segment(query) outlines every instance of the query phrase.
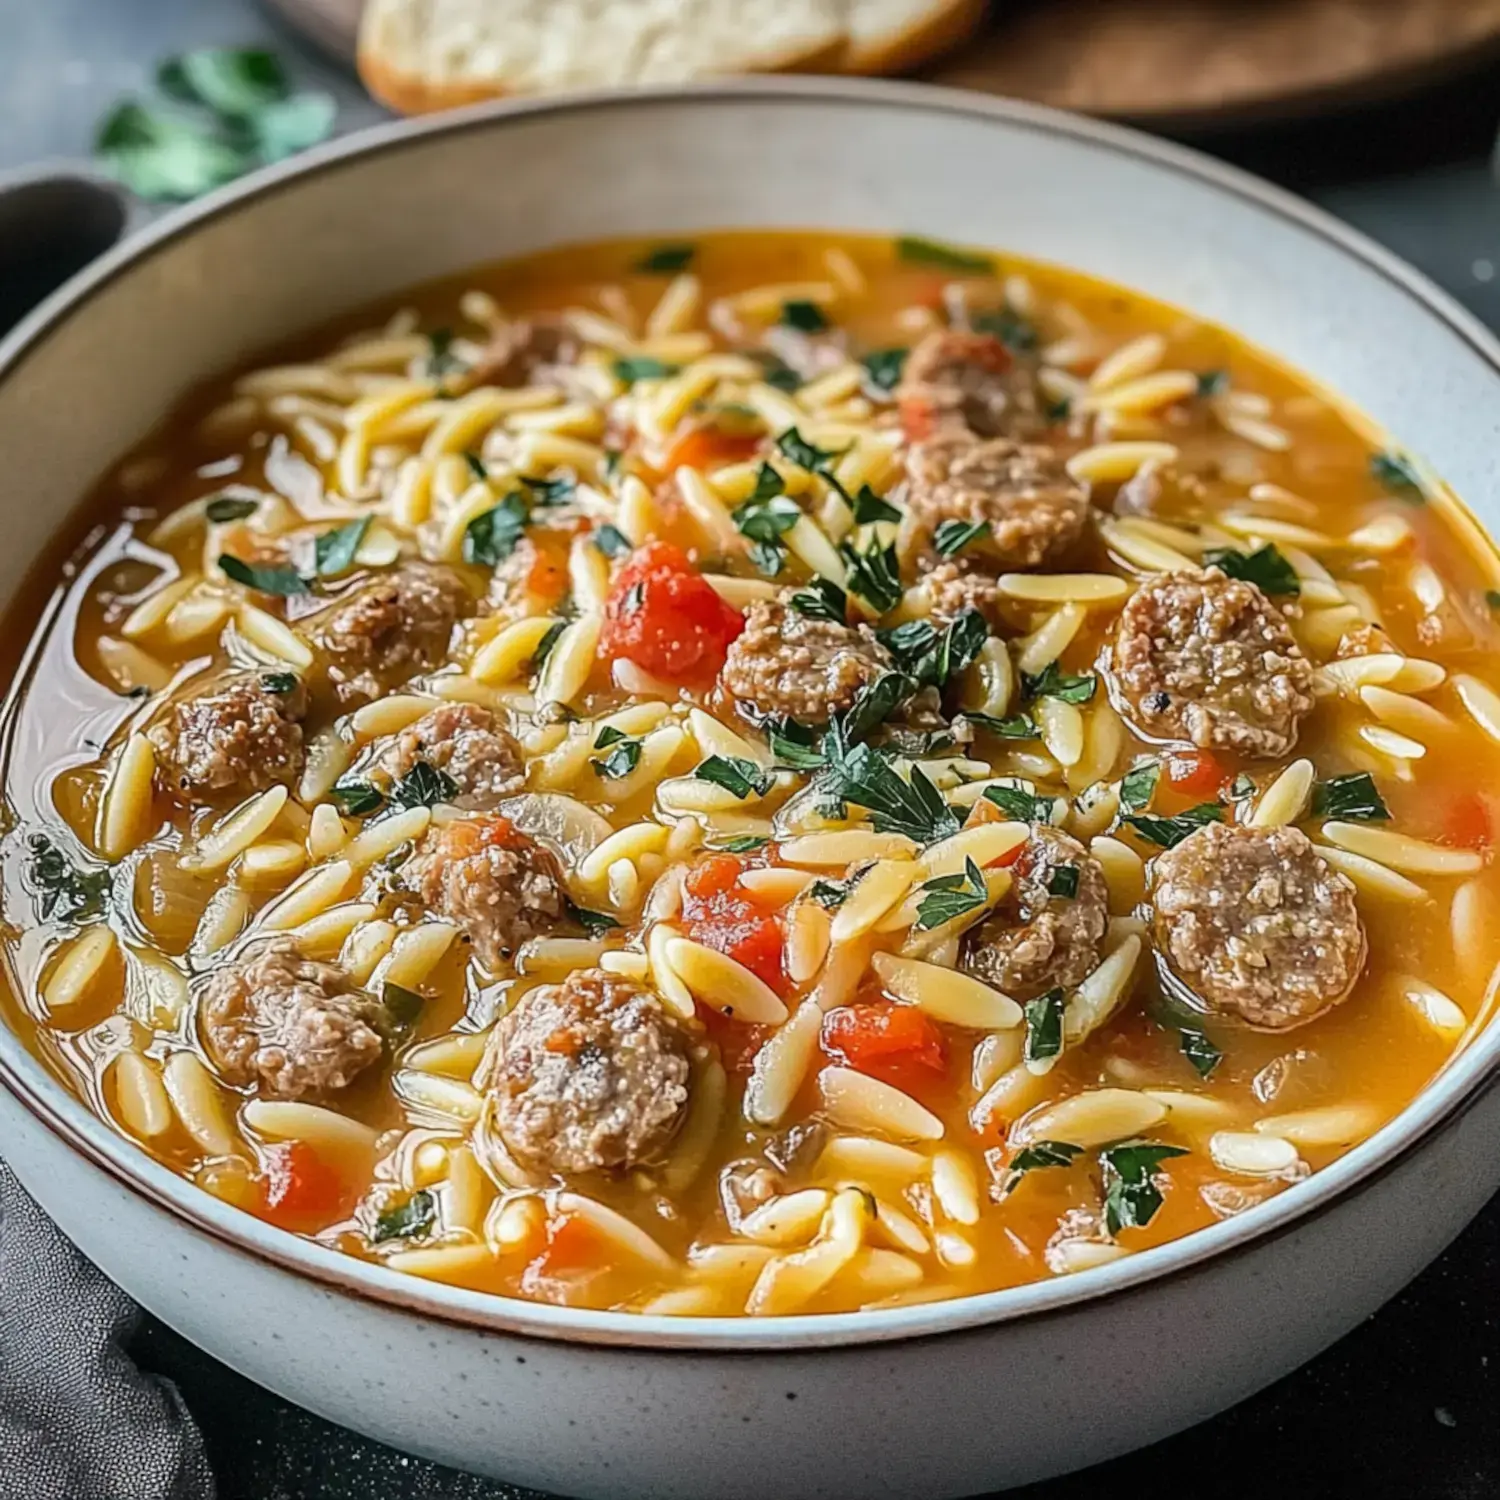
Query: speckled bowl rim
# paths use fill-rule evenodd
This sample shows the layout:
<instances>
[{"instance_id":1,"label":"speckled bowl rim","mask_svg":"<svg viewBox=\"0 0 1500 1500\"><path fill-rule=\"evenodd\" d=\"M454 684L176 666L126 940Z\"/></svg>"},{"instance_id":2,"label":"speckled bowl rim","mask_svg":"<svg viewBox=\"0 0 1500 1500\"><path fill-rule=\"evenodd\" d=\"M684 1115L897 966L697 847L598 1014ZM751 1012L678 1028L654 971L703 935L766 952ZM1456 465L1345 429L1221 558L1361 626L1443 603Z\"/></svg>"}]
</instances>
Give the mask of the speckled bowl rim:
<instances>
[{"instance_id":1,"label":"speckled bowl rim","mask_svg":"<svg viewBox=\"0 0 1500 1500\"><path fill-rule=\"evenodd\" d=\"M1259 1206L1175 1241L1082 1273L993 1292L881 1311L770 1318L677 1318L560 1307L458 1288L392 1271L316 1245L234 1209L165 1168L103 1123L32 1056L13 1032L0 1025L0 1080L42 1125L108 1176L226 1248L305 1277L346 1296L478 1331L663 1351L771 1352L867 1344L947 1334L1073 1310L1096 1299L1143 1291L1159 1279L1187 1274L1293 1230L1302 1221L1372 1187L1438 1130L1464 1112L1492 1080L1500 1050L1500 1027L1493 1023L1402 1112L1340 1160ZM916 84L834 78L768 77L490 104L364 130L258 174L168 216L110 252L47 299L0 342L0 384L16 371L54 327L80 313L95 294L149 258L211 221L244 212L290 185L337 172L361 158L542 115L590 111L606 113L678 103L692 110L773 101L838 104L977 118L1149 163L1313 234L1385 280L1392 290L1467 344L1495 373L1500 395L1500 344L1474 317L1413 268L1333 217L1264 181L1192 151L1136 132L1038 106Z\"/></svg>"}]
</instances>

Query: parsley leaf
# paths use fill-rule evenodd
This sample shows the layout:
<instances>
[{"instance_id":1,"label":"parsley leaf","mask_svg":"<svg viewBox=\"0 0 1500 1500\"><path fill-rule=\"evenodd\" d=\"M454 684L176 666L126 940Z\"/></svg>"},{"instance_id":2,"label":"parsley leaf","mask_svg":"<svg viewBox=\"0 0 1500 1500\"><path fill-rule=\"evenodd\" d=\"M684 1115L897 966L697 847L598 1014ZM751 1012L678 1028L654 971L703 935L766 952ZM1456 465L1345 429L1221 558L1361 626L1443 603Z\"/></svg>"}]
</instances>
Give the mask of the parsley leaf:
<instances>
[{"instance_id":1,"label":"parsley leaf","mask_svg":"<svg viewBox=\"0 0 1500 1500\"><path fill-rule=\"evenodd\" d=\"M395 1239L425 1239L430 1233L437 1219L436 1197L426 1189L415 1192L403 1205L384 1211L377 1217L371 1237L373 1243L382 1243Z\"/></svg>"},{"instance_id":2,"label":"parsley leaf","mask_svg":"<svg viewBox=\"0 0 1500 1500\"><path fill-rule=\"evenodd\" d=\"M897 833L925 845L960 831L959 819L920 769L913 766L908 784L881 754L864 742L845 752L840 745L837 757L830 756L829 785L833 794L868 810L875 831Z\"/></svg>"},{"instance_id":3,"label":"parsley leaf","mask_svg":"<svg viewBox=\"0 0 1500 1500\"><path fill-rule=\"evenodd\" d=\"M899 384L906 359L909 351L904 348L891 348L871 352L860 359L865 371L868 384L880 393L890 393Z\"/></svg>"},{"instance_id":4,"label":"parsley leaf","mask_svg":"<svg viewBox=\"0 0 1500 1500\"><path fill-rule=\"evenodd\" d=\"M1411 460L1394 450L1387 450L1371 456L1370 471L1373 477L1387 489L1405 499L1419 503L1425 499L1420 479Z\"/></svg>"},{"instance_id":5,"label":"parsley leaf","mask_svg":"<svg viewBox=\"0 0 1500 1500\"><path fill-rule=\"evenodd\" d=\"M1153 800L1162 769L1157 761L1147 760L1132 767L1121 780L1119 798L1121 808L1127 813L1137 813L1145 810Z\"/></svg>"},{"instance_id":6,"label":"parsley leaf","mask_svg":"<svg viewBox=\"0 0 1500 1500\"><path fill-rule=\"evenodd\" d=\"M1349 821L1388 821L1391 815L1370 773L1359 772L1343 775L1315 783L1310 807L1314 815Z\"/></svg>"},{"instance_id":7,"label":"parsley leaf","mask_svg":"<svg viewBox=\"0 0 1500 1500\"><path fill-rule=\"evenodd\" d=\"M371 518L367 515L320 534L315 541L316 570L319 576L335 576L349 570L354 564L356 555L370 526Z\"/></svg>"},{"instance_id":8,"label":"parsley leaf","mask_svg":"<svg viewBox=\"0 0 1500 1500\"><path fill-rule=\"evenodd\" d=\"M285 597L307 595L310 591L308 583L292 567L248 564L230 554L221 554L218 560L219 569L234 582L263 593Z\"/></svg>"},{"instance_id":9,"label":"parsley leaf","mask_svg":"<svg viewBox=\"0 0 1500 1500\"><path fill-rule=\"evenodd\" d=\"M1011 1194L1028 1172L1041 1169L1068 1167L1083 1151L1082 1147L1062 1141L1042 1140L1021 1149L1008 1164L1006 1172L998 1186L998 1196L1003 1199Z\"/></svg>"},{"instance_id":10,"label":"parsley leaf","mask_svg":"<svg viewBox=\"0 0 1500 1500\"><path fill-rule=\"evenodd\" d=\"M241 498L220 494L208 499L204 513L209 522L224 523L242 519L251 515L258 509L259 501L248 498Z\"/></svg>"},{"instance_id":11,"label":"parsley leaf","mask_svg":"<svg viewBox=\"0 0 1500 1500\"><path fill-rule=\"evenodd\" d=\"M712 843L707 846L717 851L734 854L753 852L765 847L770 841L766 836L748 835L737 835Z\"/></svg>"},{"instance_id":12,"label":"parsley leaf","mask_svg":"<svg viewBox=\"0 0 1500 1500\"><path fill-rule=\"evenodd\" d=\"M915 926L920 930L931 930L983 906L988 898L988 890L982 873L974 860L968 858L963 873L936 877L925 882L919 889L929 893L920 900Z\"/></svg>"},{"instance_id":13,"label":"parsley leaf","mask_svg":"<svg viewBox=\"0 0 1500 1500\"><path fill-rule=\"evenodd\" d=\"M466 526L462 546L462 553L465 561L481 566L494 567L509 558L522 537L530 519L529 509L524 498L518 490L508 495L495 506L474 517Z\"/></svg>"},{"instance_id":14,"label":"parsley leaf","mask_svg":"<svg viewBox=\"0 0 1500 1500\"><path fill-rule=\"evenodd\" d=\"M1040 341L1035 325L1008 305L998 310L978 315L972 319L972 326L976 331L993 335L1013 351L1023 353L1035 351Z\"/></svg>"},{"instance_id":15,"label":"parsley leaf","mask_svg":"<svg viewBox=\"0 0 1500 1500\"><path fill-rule=\"evenodd\" d=\"M606 557L617 559L627 555L633 550L629 540L616 526L606 522L594 532L593 539L596 546Z\"/></svg>"},{"instance_id":16,"label":"parsley leaf","mask_svg":"<svg viewBox=\"0 0 1500 1500\"><path fill-rule=\"evenodd\" d=\"M487 481L489 476L488 467L480 456L471 450L464 450L461 455L474 479L481 482Z\"/></svg>"},{"instance_id":17,"label":"parsley leaf","mask_svg":"<svg viewBox=\"0 0 1500 1500\"><path fill-rule=\"evenodd\" d=\"M615 376L629 387L642 380L667 378L679 372L680 366L647 356L620 357L613 362L611 369Z\"/></svg>"},{"instance_id":18,"label":"parsley leaf","mask_svg":"<svg viewBox=\"0 0 1500 1500\"><path fill-rule=\"evenodd\" d=\"M47 920L55 915L64 920L96 917L103 914L112 882L110 869L81 870L73 865L65 853L45 835L35 834L27 841L30 854L26 869L27 879L35 887L41 919Z\"/></svg>"},{"instance_id":19,"label":"parsley leaf","mask_svg":"<svg viewBox=\"0 0 1500 1500\"><path fill-rule=\"evenodd\" d=\"M986 254L964 250L917 236L901 236L895 241L899 259L912 264L933 266L966 274L994 274L993 258Z\"/></svg>"},{"instance_id":20,"label":"parsley leaf","mask_svg":"<svg viewBox=\"0 0 1500 1500\"><path fill-rule=\"evenodd\" d=\"M595 748L611 747L607 756L592 758L590 763L601 778L621 779L633 772L639 762L642 750L641 740L622 737L619 730L607 729L601 731L595 742Z\"/></svg>"},{"instance_id":21,"label":"parsley leaf","mask_svg":"<svg viewBox=\"0 0 1500 1500\"><path fill-rule=\"evenodd\" d=\"M847 615L847 597L844 590L827 578L815 577L805 589L792 594L788 602L792 608L807 618L825 620L844 625Z\"/></svg>"},{"instance_id":22,"label":"parsley leaf","mask_svg":"<svg viewBox=\"0 0 1500 1500\"><path fill-rule=\"evenodd\" d=\"M261 674L260 683L267 692L278 695L286 695L295 692L299 685L299 679L293 672L269 672Z\"/></svg>"},{"instance_id":23,"label":"parsley leaf","mask_svg":"<svg viewBox=\"0 0 1500 1500\"><path fill-rule=\"evenodd\" d=\"M986 788L983 796L1016 821L1031 823L1042 820L1042 807L1043 799L1021 787L1002 785L993 785Z\"/></svg>"},{"instance_id":24,"label":"parsley leaf","mask_svg":"<svg viewBox=\"0 0 1500 1500\"><path fill-rule=\"evenodd\" d=\"M974 662L989 634L987 623L979 611L971 607L964 610L947 625L930 648L918 659L911 669L919 683L942 688Z\"/></svg>"},{"instance_id":25,"label":"parsley leaf","mask_svg":"<svg viewBox=\"0 0 1500 1500\"><path fill-rule=\"evenodd\" d=\"M739 532L754 541L774 544L802 518L802 511L795 501L784 495L777 494L769 498L759 500L752 498L735 507L731 516Z\"/></svg>"},{"instance_id":26,"label":"parsley leaf","mask_svg":"<svg viewBox=\"0 0 1500 1500\"><path fill-rule=\"evenodd\" d=\"M206 48L166 59L157 70L156 83L163 93L177 101L203 105L220 115L232 117L249 116L286 95L288 85L281 62L273 53L259 49Z\"/></svg>"},{"instance_id":27,"label":"parsley leaf","mask_svg":"<svg viewBox=\"0 0 1500 1500\"><path fill-rule=\"evenodd\" d=\"M1221 368L1197 373L1197 395L1201 398L1209 398L1223 393L1229 387L1229 378L1227 372Z\"/></svg>"},{"instance_id":28,"label":"parsley leaf","mask_svg":"<svg viewBox=\"0 0 1500 1500\"><path fill-rule=\"evenodd\" d=\"M443 803L451 803L459 794L459 785L448 773L419 759L411 768L391 789L390 800L393 806L406 809L422 806L430 807Z\"/></svg>"},{"instance_id":29,"label":"parsley leaf","mask_svg":"<svg viewBox=\"0 0 1500 1500\"><path fill-rule=\"evenodd\" d=\"M826 909L832 910L841 906L850 893L850 882L830 879L818 879L811 883L807 889L808 896Z\"/></svg>"},{"instance_id":30,"label":"parsley leaf","mask_svg":"<svg viewBox=\"0 0 1500 1500\"><path fill-rule=\"evenodd\" d=\"M785 481L778 471L768 463L763 461L758 470L754 489L743 504L751 505L785 494Z\"/></svg>"},{"instance_id":31,"label":"parsley leaf","mask_svg":"<svg viewBox=\"0 0 1500 1500\"><path fill-rule=\"evenodd\" d=\"M558 640L567 627L567 623L562 620L556 620L548 628L539 641L531 659L532 671L540 671Z\"/></svg>"},{"instance_id":32,"label":"parsley leaf","mask_svg":"<svg viewBox=\"0 0 1500 1500\"><path fill-rule=\"evenodd\" d=\"M382 1002L393 1026L398 1029L406 1029L414 1024L425 1005L425 997L419 992L390 981L385 981L382 987Z\"/></svg>"},{"instance_id":33,"label":"parsley leaf","mask_svg":"<svg viewBox=\"0 0 1500 1500\"><path fill-rule=\"evenodd\" d=\"M1300 592L1300 581L1294 568L1274 544L1266 543L1249 554L1230 548L1207 549L1204 556L1205 566L1215 566L1228 577L1256 584L1267 595L1297 596Z\"/></svg>"},{"instance_id":34,"label":"parsley leaf","mask_svg":"<svg viewBox=\"0 0 1500 1500\"><path fill-rule=\"evenodd\" d=\"M1064 996L1061 988L1055 988L1024 1005L1024 1012L1026 1032L1023 1049L1023 1060L1028 1063L1046 1061L1059 1056L1063 1047Z\"/></svg>"},{"instance_id":35,"label":"parsley leaf","mask_svg":"<svg viewBox=\"0 0 1500 1500\"><path fill-rule=\"evenodd\" d=\"M1071 865L1059 865L1052 870L1047 882L1047 890L1049 895L1064 899L1075 899L1078 893L1080 878L1079 867Z\"/></svg>"},{"instance_id":36,"label":"parsley leaf","mask_svg":"<svg viewBox=\"0 0 1500 1500\"><path fill-rule=\"evenodd\" d=\"M795 299L784 303L781 312L780 323L802 333L814 334L825 330L830 326L828 320L817 303L807 300Z\"/></svg>"},{"instance_id":37,"label":"parsley leaf","mask_svg":"<svg viewBox=\"0 0 1500 1500\"><path fill-rule=\"evenodd\" d=\"M810 472L820 474L824 473L829 462L841 456L833 450L821 450L803 438L795 426L781 433L776 441L777 448L789 461Z\"/></svg>"},{"instance_id":38,"label":"parsley leaf","mask_svg":"<svg viewBox=\"0 0 1500 1500\"><path fill-rule=\"evenodd\" d=\"M815 747L813 731L791 719L766 720L764 727L771 750L776 759L778 767L798 771L818 770L827 763L825 755Z\"/></svg>"},{"instance_id":39,"label":"parsley leaf","mask_svg":"<svg viewBox=\"0 0 1500 1500\"><path fill-rule=\"evenodd\" d=\"M599 937L619 927L620 923L613 917L608 914L577 906L572 900L567 900L567 910L572 919L584 928L585 932L592 937Z\"/></svg>"},{"instance_id":40,"label":"parsley leaf","mask_svg":"<svg viewBox=\"0 0 1500 1500\"><path fill-rule=\"evenodd\" d=\"M383 794L370 782L363 778L346 774L336 781L331 789L331 795L340 805L345 813L351 816L367 815L383 806L385 800Z\"/></svg>"},{"instance_id":41,"label":"parsley leaf","mask_svg":"<svg viewBox=\"0 0 1500 1500\"><path fill-rule=\"evenodd\" d=\"M522 476L520 482L525 488L533 505L543 508L565 504L574 497L577 487L577 479L569 473L553 478Z\"/></svg>"},{"instance_id":42,"label":"parsley leaf","mask_svg":"<svg viewBox=\"0 0 1500 1500\"><path fill-rule=\"evenodd\" d=\"M693 774L695 779L719 786L738 798L744 799L752 795L763 796L771 786L771 777L756 762L744 758L713 755L697 767Z\"/></svg>"},{"instance_id":43,"label":"parsley leaf","mask_svg":"<svg viewBox=\"0 0 1500 1500\"><path fill-rule=\"evenodd\" d=\"M1207 1079L1222 1060L1223 1054L1202 1029L1188 1025L1178 1026L1180 1050L1195 1070L1200 1078Z\"/></svg>"},{"instance_id":44,"label":"parsley leaf","mask_svg":"<svg viewBox=\"0 0 1500 1500\"><path fill-rule=\"evenodd\" d=\"M1120 820L1144 839L1163 848L1173 848L1206 824L1223 821L1223 809L1220 803L1201 803L1173 817L1160 817L1147 814L1131 814Z\"/></svg>"},{"instance_id":45,"label":"parsley leaf","mask_svg":"<svg viewBox=\"0 0 1500 1500\"><path fill-rule=\"evenodd\" d=\"M1105 1223L1110 1234L1116 1234L1121 1228L1146 1226L1163 1203L1162 1195L1154 1180L1155 1171L1163 1161L1188 1154L1184 1148L1146 1141L1131 1141L1110 1148L1099 1155L1105 1190Z\"/></svg>"},{"instance_id":46,"label":"parsley leaf","mask_svg":"<svg viewBox=\"0 0 1500 1500\"><path fill-rule=\"evenodd\" d=\"M1030 698L1051 697L1076 705L1085 704L1092 700L1097 686L1097 677L1092 673L1070 675L1063 672L1054 660L1037 676L1022 674L1023 691Z\"/></svg>"},{"instance_id":47,"label":"parsley leaf","mask_svg":"<svg viewBox=\"0 0 1500 1500\"><path fill-rule=\"evenodd\" d=\"M912 678L901 672L888 672L859 690L851 707L835 720L838 744L836 749L852 745L865 738L884 723L900 704L914 692L917 685Z\"/></svg>"},{"instance_id":48,"label":"parsley leaf","mask_svg":"<svg viewBox=\"0 0 1500 1500\"><path fill-rule=\"evenodd\" d=\"M1040 731L1034 719L1028 714L1020 713L1002 718L974 711L965 711L960 716L978 728L1003 739L1039 739Z\"/></svg>"},{"instance_id":49,"label":"parsley leaf","mask_svg":"<svg viewBox=\"0 0 1500 1500\"><path fill-rule=\"evenodd\" d=\"M695 258L697 247L691 243L679 243L659 246L650 251L634 264L632 270L644 274L672 274L685 270Z\"/></svg>"},{"instance_id":50,"label":"parsley leaf","mask_svg":"<svg viewBox=\"0 0 1500 1500\"><path fill-rule=\"evenodd\" d=\"M253 157L212 128L178 115L154 109L133 100L121 102L102 122L95 136L94 151L111 173L139 197L153 201L185 201L201 195L240 176L254 165Z\"/></svg>"},{"instance_id":51,"label":"parsley leaf","mask_svg":"<svg viewBox=\"0 0 1500 1500\"><path fill-rule=\"evenodd\" d=\"M877 522L887 522L898 523L902 520L902 512L875 493L868 485L863 485L859 491L853 503L853 519L856 525Z\"/></svg>"},{"instance_id":52,"label":"parsley leaf","mask_svg":"<svg viewBox=\"0 0 1500 1500\"><path fill-rule=\"evenodd\" d=\"M900 580L894 541L883 545L873 538L862 553L847 541L840 545L840 554L847 566L849 591L863 598L878 615L885 614L899 603L903 592Z\"/></svg>"},{"instance_id":53,"label":"parsley leaf","mask_svg":"<svg viewBox=\"0 0 1500 1500\"><path fill-rule=\"evenodd\" d=\"M977 539L990 531L989 523L984 521L965 522L957 519L950 519L940 522L933 534L933 546L944 557L953 557Z\"/></svg>"}]
</instances>

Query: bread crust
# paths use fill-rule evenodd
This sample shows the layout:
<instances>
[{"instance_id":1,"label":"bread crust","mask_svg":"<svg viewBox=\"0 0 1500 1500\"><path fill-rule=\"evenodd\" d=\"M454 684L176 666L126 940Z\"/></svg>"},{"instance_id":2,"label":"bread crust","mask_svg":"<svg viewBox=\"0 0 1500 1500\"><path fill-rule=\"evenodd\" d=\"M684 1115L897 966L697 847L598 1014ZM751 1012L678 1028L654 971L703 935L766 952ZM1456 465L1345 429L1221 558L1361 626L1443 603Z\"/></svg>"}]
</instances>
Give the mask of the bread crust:
<instances>
[{"instance_id":1,"label":"bread crust","mask_svg":"<svg viewBox=\"0 0 1500 1500\"><path fill-rule=\"evenodd\" d=\"M980 29L985 17L985 0L912 0L915 13L899 31L887 30L863 43L853 32L838 69L845 74L872 76L908 73L965 43ZM862 0L850 0L856 12Z\"/></svg>"}]
</instances>

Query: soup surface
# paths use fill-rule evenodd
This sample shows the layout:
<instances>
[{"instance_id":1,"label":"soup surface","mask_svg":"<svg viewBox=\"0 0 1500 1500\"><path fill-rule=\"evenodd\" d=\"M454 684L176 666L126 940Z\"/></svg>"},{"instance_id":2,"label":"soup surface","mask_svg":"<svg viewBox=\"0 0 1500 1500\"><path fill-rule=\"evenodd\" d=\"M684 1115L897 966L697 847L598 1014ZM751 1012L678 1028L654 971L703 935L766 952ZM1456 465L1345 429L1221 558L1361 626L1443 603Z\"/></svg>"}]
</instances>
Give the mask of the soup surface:
<instances>
[{"instance_id":1,"label":"soup surface","mask_svg":"<svg viewBox=\"0 0 1500 1500\"><path fill-rule=\"evenodd\" d=\"M574 247L487 270L314 338L195 396L105 481L73 558L10 623L35 646L10 701L6 753L9 1018L52 1069L140 1148L229 1203L334 1249L434 1279L541 1301L690 1315L835 1311L967 1294L1087 1269L1247 1210L1327 1164L1398 1112L1485 1022L1493 988L1500 721L1491 554L1470 522L1416 462L1375 442L1329 399L1214 326L1065 270L913 240L723 232L689 243Z\"/></svg>"}]
</instances>

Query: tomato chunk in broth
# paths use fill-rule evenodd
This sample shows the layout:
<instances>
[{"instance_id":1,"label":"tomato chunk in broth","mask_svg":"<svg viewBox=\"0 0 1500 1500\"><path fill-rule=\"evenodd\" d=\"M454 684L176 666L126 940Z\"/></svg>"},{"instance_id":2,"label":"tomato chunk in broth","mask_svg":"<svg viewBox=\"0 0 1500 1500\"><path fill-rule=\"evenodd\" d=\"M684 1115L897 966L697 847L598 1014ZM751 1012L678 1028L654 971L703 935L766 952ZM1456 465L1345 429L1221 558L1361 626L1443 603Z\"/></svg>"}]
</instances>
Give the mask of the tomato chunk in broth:
<instances>
[{"instance_id":1,"label":"tomato chunk in broth","mask_svg":"<svg viewBox=\"0 0 1500 1500\"><path fill-rule=\"evenodd\" d=\"M1491 546L1431 474L1329 397L1218 327L1067 270L919 240L724 232L681 243L577 246L482 270L311 336L199 391L105 479L10 621L17 650L45 617L9 703L8 1020L66 1084L144 1151L244 1211L363 1259L511 1297L690 1316L844 1311L990 1290L1093 1268L1255 1208L1342 1155L1399 1112L1485 1023L1496 963L1500 601Z\"/></svg>"}]
</instances>

